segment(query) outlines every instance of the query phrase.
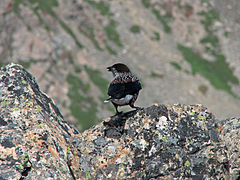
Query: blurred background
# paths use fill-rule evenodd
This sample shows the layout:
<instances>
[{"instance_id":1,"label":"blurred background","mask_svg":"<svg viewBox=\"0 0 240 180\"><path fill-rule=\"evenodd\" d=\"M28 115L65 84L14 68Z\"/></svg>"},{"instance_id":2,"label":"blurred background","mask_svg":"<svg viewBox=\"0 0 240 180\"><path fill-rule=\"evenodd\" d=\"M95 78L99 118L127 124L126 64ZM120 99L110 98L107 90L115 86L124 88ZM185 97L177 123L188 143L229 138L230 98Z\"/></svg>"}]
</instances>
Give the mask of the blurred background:
<instances>
[{"instance_id":1,"label":"blurred background","mask_svg":"<svg viewBox=\"0 0 240 180\"><path fill-rule=\"evenodd\" d=\"M167 104L183 103L188 104L202 104L210 109L218 119L240 115L240 91L239 87L240 73L240 0L234 0L104 0L0 0L0 67L12 62L21 64L36 78L41 90L50 96L59 108L63 115L65 120L75 124L81 131L86 129L105 118L114 114L114 109L111 104L102 103L107 96L108 83L112 80L112 74L106 71L106 67L118 62L126 63L133 73L137 75L143 84L143 88L136 103L137 106L148 107L154 103ZM131 109L127 107L118 109L126 111Z\"/></svg>"}]
</instances>

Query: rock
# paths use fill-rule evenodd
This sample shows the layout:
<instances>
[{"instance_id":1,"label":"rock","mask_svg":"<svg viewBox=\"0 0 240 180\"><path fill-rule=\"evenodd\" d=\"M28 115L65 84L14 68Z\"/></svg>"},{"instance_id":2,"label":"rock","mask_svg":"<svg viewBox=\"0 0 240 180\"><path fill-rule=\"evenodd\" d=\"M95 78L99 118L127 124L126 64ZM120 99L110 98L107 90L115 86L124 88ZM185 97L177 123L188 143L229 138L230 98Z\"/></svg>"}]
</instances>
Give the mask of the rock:
<instances>
[{"instance_id":1,"label":"rock","mask_svg":"<svg viewBox=\"0 0 240 180\"><path fill-rule=\"evenodd\" d=\"M219 122L209 110L201 105L156 105L136 111L132 111L108 118L101 123L87 130L81 134L73 127L63 120L62 116L57 107L49 97L40 91L34 77L21 66L13 64L7 66L0 71L0 156L0 179L126 179L208 179L240 179L239 151L240 119L232 118Z\"/></svg>"},{"instance_id":2,"label":"rock","mask_svg":"<svg viewBox=\"0 0 240 180\"><path fill-rule=\"evenodd\" d=\"M91 179L114 179L142 179L179 178L208 179L206 178L219 179L229 177L230 166L226 148L220 140L217 121L211 112L206 108L201 105L194 105L190 106L182 105L154 105L138 112L134 111L126 113L121 116L113 117L104 122L86 131L82 135L81 143L76 139L73 143L78 150L80 166L80 170L77 174L77 177L88 177Z\"/></svg>"},{"instance_id":3,"label":"rock","mask_svg":"<svg viewBox=\"0 0 240 180\"><path fill-rule=\"evenodd\" d=\"M0 75L0 141L0 179L19 179L26 177L33 179L63 179L68 179L72 178L70 167L68 163L69 143L69 139L74 133L78 133L78 131L71 127L67 123L63 121L62 116L57 107L47 95L41 92L33 76L20 66L15 64L11 64L1 70Z\"/></svg>"},{"instance_id":4,"label":"rock","mask_svg":"<svg viewBox=\"0 0 240 180\"><path fill-rule=\"evenodd\" d=\"M232 118L222 121L221 128L221 138L228 150L227 152L229 159L229 163L231 167L230 170L231 178L234 179L240 179L240 139L239 141L240 133L240 118Z\"/></svg>"}]
</instances>

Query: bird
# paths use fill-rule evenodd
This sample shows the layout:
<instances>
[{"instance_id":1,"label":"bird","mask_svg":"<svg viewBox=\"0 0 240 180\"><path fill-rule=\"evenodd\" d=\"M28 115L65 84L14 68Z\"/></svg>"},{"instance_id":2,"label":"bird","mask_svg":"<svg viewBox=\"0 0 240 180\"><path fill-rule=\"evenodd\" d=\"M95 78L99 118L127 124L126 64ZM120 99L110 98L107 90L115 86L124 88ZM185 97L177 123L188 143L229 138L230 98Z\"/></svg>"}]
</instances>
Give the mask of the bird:
<instances>
[{"instance_id":1,"label":"bird","mask_svg":"<svg viewBox=\"0 0 240 180\"><path fill-rule=\"evenodd\" d=\"M108 71L112 72L114 78L110 84L108 90L108 94L110 97L103 102L107 103L110 102L114 105L116 112L115 116L121 113L123 113L118 111L118 106L123 106L128 105L132 108L139 109L143 109L140 107L138 107L134 105L134 104L138 97L139 92L142 88L141 84L139 80L136 76L132 74L130 70L125 64L121 63L117 63L113 65L108 67L107 68Z\"/></svg>"}]
</instances>

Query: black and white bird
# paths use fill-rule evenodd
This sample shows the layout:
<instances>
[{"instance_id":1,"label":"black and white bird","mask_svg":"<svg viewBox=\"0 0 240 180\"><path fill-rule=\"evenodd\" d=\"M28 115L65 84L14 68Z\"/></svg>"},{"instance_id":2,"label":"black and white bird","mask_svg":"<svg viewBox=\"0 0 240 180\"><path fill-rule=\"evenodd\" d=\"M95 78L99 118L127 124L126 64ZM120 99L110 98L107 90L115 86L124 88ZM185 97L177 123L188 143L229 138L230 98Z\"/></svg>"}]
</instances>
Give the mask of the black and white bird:
<instances>
[{"instance_id":1,"label":"black and white bird","mask_svg":"<svg viewBox=\"0 0 240 180\"><path fill-rule=\"evenodd\" d=\"M139 107L134 106L134 104L137 99L139 92L142 88L140 82L136 76L134 76L126 65L121 63L118 63L106 68L108 69L107 70L112 72L114 78L112 82L110 84L108 90L108 94L110 97L106 100L104 101L105 103L110 102L113 104L116 110L116 115L120 113L118 110L118 106L123 106L128 105L133 108L137 109L141 108Z\"/></svg>"}]
</instances>

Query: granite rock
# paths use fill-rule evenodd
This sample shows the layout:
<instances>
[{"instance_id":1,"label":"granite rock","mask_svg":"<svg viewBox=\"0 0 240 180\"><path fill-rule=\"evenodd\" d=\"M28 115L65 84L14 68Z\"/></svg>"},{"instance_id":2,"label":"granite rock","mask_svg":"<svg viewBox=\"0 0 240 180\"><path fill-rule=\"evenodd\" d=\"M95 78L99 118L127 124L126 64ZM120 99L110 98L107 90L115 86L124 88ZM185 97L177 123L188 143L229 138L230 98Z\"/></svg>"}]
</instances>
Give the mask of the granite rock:
<instances>
[{"instance_id":1,"label":"granite rock","mask_svg":"<svg viewBox=\"0 0 240 180\"><path fill-rule=\"evenodd\" d=\"M75 133L79 132L63 121L62 116L56 105L53 102L47 95L41 92L33 76L20 66L15 64L7 66L1 70L0 75L0 145L0 179L23 179L24 177L34 179L71 179L72 177L71 171L68 159L69 147L69 138Z\"/></svg>"},{"instance_id":2,"label":"granite rock","mask_svg":"<svg viewBox=\"0 0 240 180\"><path fill-rule=\"evenodd\" d=\"M152 179L218 179L240 179L239 143L240 127L239 118L232 118L220 121L205 107L201 105L171 105L155 104L141 110L131 111L107 118L100 123L85 131L81 134L64 120L58 108L50 98L40 90L33 76L20 65L12 64L1 69L0 76L0 179Z\"/></svg>"},{"instance_id":3,"label":"granite rock","mask_svg":"<svg viewBox=\"0 0 240 180\"><path fill-rule=\"evenodd\" d=\"M80 169L76 177L85 177L91 179L146 179L177 178L184 179L188 178L195 179L224 179L230 177L230 173L229 155L226 146L222 143L219 132L219 126L213 114L206 108L201 105L157 105L157 104L142 110L129 112L116 117L107 118L104 122L84 132L81 141L75 139L72 144L78 149Z\"/></svg>"},{"instance_id":4,"label":"granite rock","mask_svg":"<svg viewBox=\"0 0 240 180\"><path fill-rule=\"evenodd\" d=\"M240 177L240 139L239 141L240 133L240 118L230 118L222 121L220 126L221 130L220 136L222 140L227 148L228 149L227 154L229 158L229 164L231 165L230 172L232 179L239 179Z\"/></svg>"}]
</instances>

